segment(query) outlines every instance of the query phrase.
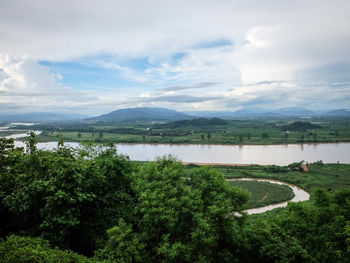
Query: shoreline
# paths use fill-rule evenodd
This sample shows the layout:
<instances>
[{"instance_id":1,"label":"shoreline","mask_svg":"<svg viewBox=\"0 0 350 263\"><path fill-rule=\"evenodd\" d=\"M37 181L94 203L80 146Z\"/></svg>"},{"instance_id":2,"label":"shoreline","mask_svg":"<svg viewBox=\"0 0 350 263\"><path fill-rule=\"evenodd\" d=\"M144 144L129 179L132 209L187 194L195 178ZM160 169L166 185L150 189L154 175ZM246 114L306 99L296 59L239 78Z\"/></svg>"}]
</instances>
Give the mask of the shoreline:
<instances>
[{"instance_id":1,"label":"shoreline","mask_svg":"<svg viewBox=\"0 0 350 263\"><path fill-rule=\"evenodd\" d=\"M301 146L306 145L314 145L316 146L322 144L332 144L349 143L350 145L350 139L349 141L325 142L319 142L289 143L275 143L257 144L259 143L246 144L214 143L184 143L178 142L180 143L168 142L116 142L112 141L108 142L97 142L90 140L84 141L64 140L65 142L84 143L104 144L108 144L112 143L115 144L136 145L140 145L144 144L151 145L156 145L185 146L189 145L208 146L236 146L240 147L247 146L280 146L297 145ZM40 137L38 142L58 142L57 137L53 137L52 140L46 140L40 141ZM27 137L25 136L18 139L24 138Z\"/></svg>"},{"instance_id":2,"label":"shoreline","mask_svg":"<svg viewBox=\"0 0 350 263\"><path fill-rule=\"evenodd\" d=\"M229 182L230 181L247 181L266 182L278 184L287 186L291 188L294 194L294 197L290 200L278 203L260 207L252 208L243 211L250 215L255 214L260 214L265 212L270 211L276 208L282 208L287 206L289 201L290 202L302 202L306 201L310 199L310 193L298 186L293 184L278 180L274 179L263 178L245 177L239 177L235 178L226 178L225 180ZM237 213L237 217L241 214Z\"/></svg>"}]
</instances>

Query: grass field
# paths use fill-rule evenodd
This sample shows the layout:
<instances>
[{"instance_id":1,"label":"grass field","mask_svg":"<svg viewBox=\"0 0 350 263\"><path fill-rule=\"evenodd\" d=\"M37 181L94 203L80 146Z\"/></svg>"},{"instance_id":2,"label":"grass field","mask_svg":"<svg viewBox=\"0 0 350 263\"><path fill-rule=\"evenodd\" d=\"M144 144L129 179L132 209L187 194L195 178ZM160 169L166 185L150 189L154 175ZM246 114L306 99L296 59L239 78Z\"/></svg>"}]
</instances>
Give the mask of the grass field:
<instances>
[{"instance_id":1,"label":"grass field","mask_svg":"<svg viewBox=\"0 0 350 263\"><path fill-rule=\"evenodd\" d=\"M172 124L146 123L130 123L126 124L114 123L88 124L77 123L65 124L42 124L33 126L34 129L44 131L38 138L42 141L52 141L57 140L57 134L62 134L64 141L82 141L107 142L146 143L205 144L279 144L302 143L337 142L350 142L350 118L336 119L320 119L316 118L306 121L312 124L314 128L303 130L299 129L286 132L283 128L288 125L301 120L294 119L234 120L226 121L224 125L218 125L196 126L189 124L183 126L179 125L174 127L165 126Z\"/></svg>"},{"instance_id":2,"label":"grass field","mask_svg":"<svg viewBox=\"0 0 350 263\"><path fill-rule=\"evenodd\" d=\"M237 186L242 188L248 191L251 195L251 196L248 202L248 208L254 208L282 202L287 201L293 198L294 196L292 189L286 186L265 182L240 181L239 181L232 181L228 183L232 186Z\"/></svg>"},{"instance_id":3,"label":"grass field","mask_svg":"<svg viewBox=\"0 0 350 263\"><path fill-rule=\"evenodd\" d=\"M313 188L320 187L329 190L334 190L341 187L350 186L350 164L326 164L314 163L312 164L308 164L309 172L301 172L287 169L286 167L272 166L217 166L216 169L220 170L228 178L252 177L261 178L269 178L291 183L301 187L310 192Z\"/></svg>"}]
</instances>

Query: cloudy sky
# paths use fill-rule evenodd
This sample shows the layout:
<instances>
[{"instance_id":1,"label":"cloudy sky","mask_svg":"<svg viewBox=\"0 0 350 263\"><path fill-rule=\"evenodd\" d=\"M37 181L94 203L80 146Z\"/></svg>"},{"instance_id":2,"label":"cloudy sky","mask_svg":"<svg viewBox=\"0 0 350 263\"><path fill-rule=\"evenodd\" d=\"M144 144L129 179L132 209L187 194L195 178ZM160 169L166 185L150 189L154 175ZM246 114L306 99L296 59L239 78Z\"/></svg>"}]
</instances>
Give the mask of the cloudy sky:
<instances>
[{"instance_id":1,"label":"cloudy sky","mask_svg":"<svg viewBox=\"0 0 350 263\"><path fill-rule=\"evenodd\" d=\"M95 115L122 108L139 106L164 107L179 110L235 110L254 107L274 109L294 106L317 110L350 108L350 0L284 0L236 0L171 0L131 0L127 1L65 0L56 1L46 0L0 0L0 113L41 111L50 112L71 112Z\"/></svg>"}]
</instances>

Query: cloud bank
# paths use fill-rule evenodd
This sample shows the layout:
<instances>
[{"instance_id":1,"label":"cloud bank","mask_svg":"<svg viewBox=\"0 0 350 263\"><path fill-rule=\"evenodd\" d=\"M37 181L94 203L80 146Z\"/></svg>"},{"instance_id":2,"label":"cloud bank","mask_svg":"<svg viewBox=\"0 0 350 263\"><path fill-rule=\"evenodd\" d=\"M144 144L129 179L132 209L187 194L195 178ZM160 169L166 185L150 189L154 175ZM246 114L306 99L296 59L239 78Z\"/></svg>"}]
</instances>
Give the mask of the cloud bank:
<instances>
[{"instance_id":1,"label":"cloud bank","mask_svg":"<svg viewBox=\"0 0 350 263\"><path fill-rule=\"evenodd\" d=\"M210 0L170 1L82 1L72 0L52 1L40 0L34 1L15 0L0 2L0 111L52 111L56 110L77 111L90 114L102 113L124 107L141 106L164 106L182 110L231 110L240 107L251 107L276 108L286 106L300 106L316 109L350 108L350 84L350 2L346 0L324 1L317 0L303 1L252 0L242 1ZM81 77L78 87L62 69L56 66L60 63L71 64L71 72L77 71L76 64L92 66L101 71L100 78L106 78L103 72L110 71L118 77L103 85ZM43 65L42 61L49 62L50 66Z\"/></svg>"}]
</instances>

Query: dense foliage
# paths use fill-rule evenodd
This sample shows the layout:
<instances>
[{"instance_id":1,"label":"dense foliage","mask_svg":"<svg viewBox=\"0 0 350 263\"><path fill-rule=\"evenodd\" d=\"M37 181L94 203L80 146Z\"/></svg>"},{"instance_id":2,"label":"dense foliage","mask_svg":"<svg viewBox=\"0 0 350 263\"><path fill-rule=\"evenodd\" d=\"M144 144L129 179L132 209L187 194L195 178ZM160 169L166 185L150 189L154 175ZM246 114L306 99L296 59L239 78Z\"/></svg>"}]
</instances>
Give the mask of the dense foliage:
<instances>
[{"instance_id":1,"label":"dense foliage","mask_svg":"<svg viewBox=\"0 0 350 263\"><path fill-rule=\"evenodd\" d=\"M0 139L0 235L0 262L7 262L348 262L350 257L350 189L346 188L330 192L318 190L313 193L313 201L302 204L291 204L282 213L251 217L241 211L247 207L248 193L240 188L229 186L221 172L209 167L188 169L171 157L162 158L152 163L136 164L116 152L115 148L106 146L97 148L88 146L78 149L72 149L63 145L63 141L59 141L59 147L53 151L38 150L35 146L37 138L31 133L26 150L14 147L13 140ZM302 173L286 169L283 174Z\"/></svg>"},{"instance_id":2,"label":"dense foliage","mask_svg":"<svg viewBox=\"0 0 350 263\"><path fill-rule=\"evenodd\" d=\"M97 261L95 261L87 258L83 256L68 250L61 250L57 248L51 248L48 241L46 241L40 238L36 238L16 236L11 235L5 240L0 240L0 262L5 263L43 263L41 262L50 263L92 263Z\"/></svg>"},{"instance_id":3,"label":"dense foliage","mask_svg":"<svg viewBox=\"0 0 350 263\"><path fill-rule=\"evenodd\" d=\"M319 128L321 127L318 125L307 122L301 121L297 121L292 123L291 123L287 125L282 126L282 130L285 131L303 131Z\"/></svg>"},{"instance_id":4,"label":"dense foliage","mask_svg":"<svg viewBox=\"0 0 350 263\"><path fill-rule=\"evenodd\" d=\"M2 150L2 160L0 168L1 173L0 182L1 214L0 234L3 236L7 234L20 231L33 236L40 236L63 248L70 248L91 255L105 236L106 230L114 225L119 218L129 216L133 198L130 175L133 169L133 164L124 157L117 154L115 148L109 148L102 151L96 152L88 148L77 150L60 146L56 151L37 151L33 142L28 145L29 153L25 154L20 150L13 150L10 141L2 140L6 144L10 144L10 148Z\"/></svg>"},{"instance_id":5,"label":"dense foliage","mask_svg":"<svg viewBox=\"0 0 350 263\"><path fill-rule=\"evenodd\" d=\"M311 205L307 204L291 203L288 207L288 209L275 219L276 223L284 230L287 235L297 238L302 246L310 255L314 262L350 262L350 188L343 188L335 192L330 193L323 189L316 189L314 192L314 199Z\"/></svg>"},{"instance_id":6,"label":"dense foliage","mask_svg":"<svg viewBox=\"0 0 350 263\"><path fill-rule=\"evenodd\" d=\"M210 118L212 119L204 118L194 118L196 119L186 120L180 120L171 122L164 124L160 124L152 126L155 128L184 128L191 127L208 127L206 128L212 127L218 125L227 125L228 121L218 118Z\"/></svg>"},{"instance_id":7,"label":"dense foliage","mask_svg":"<svg viewBox=\"0 0 350 263\"><path fill-rule=\"evenodd\" d=\"M223 261L234 258L235 244L235 236L245 218L234 216L233 211L241 211L244 203L247 199L247 194L240 189L231 187L225 183L223 175L212 169L206 168L199 169L189 172L179 163L171 159L161 159L156 162L148 164L142 167L133 186L137 195L137 201L134 211L135 218L130 224L120 221L116 228L110 230L110 240L104 250L100 254L102 258L114 258L121 249L121 245L126 242L129 249L135 246L133 251L137 251L138 258L133 258L133 261L196 262L212 262L216 260ZM119 239L119 243L115 243L114 239ZM125 255L117 255L121 258Z\"/></svg>"}]
</instances>

